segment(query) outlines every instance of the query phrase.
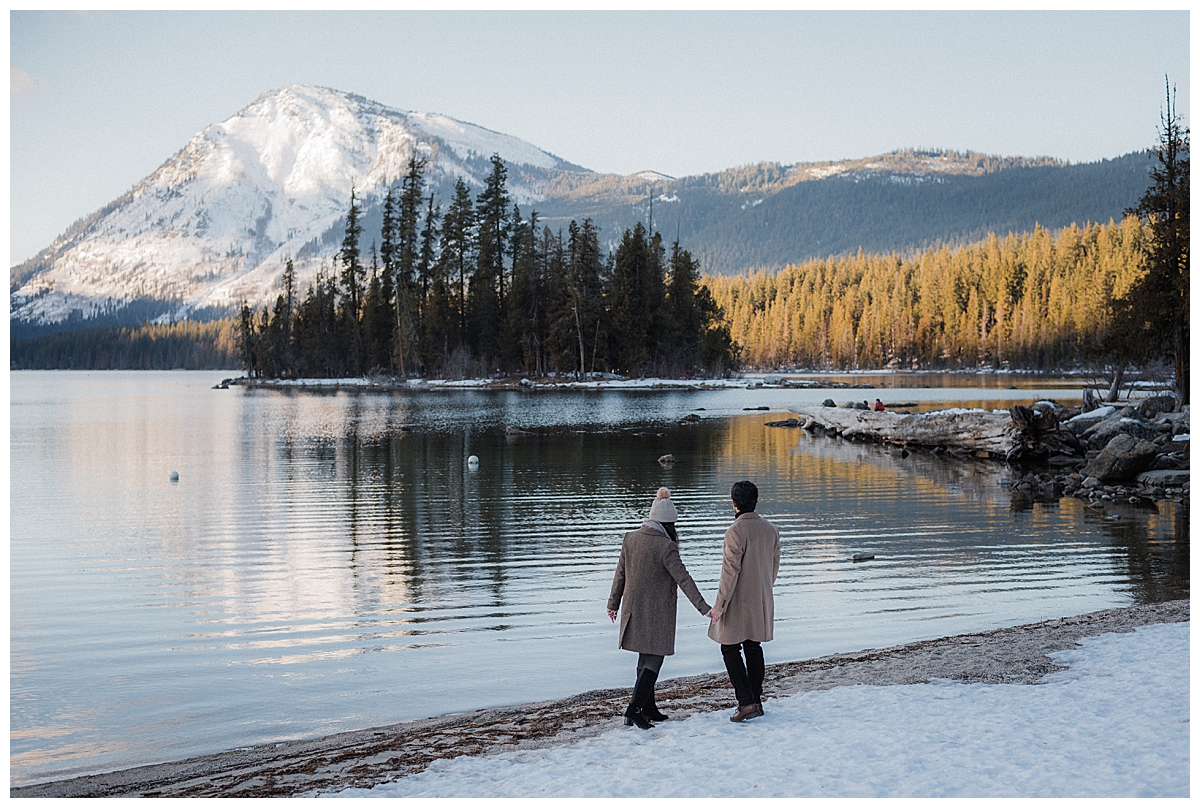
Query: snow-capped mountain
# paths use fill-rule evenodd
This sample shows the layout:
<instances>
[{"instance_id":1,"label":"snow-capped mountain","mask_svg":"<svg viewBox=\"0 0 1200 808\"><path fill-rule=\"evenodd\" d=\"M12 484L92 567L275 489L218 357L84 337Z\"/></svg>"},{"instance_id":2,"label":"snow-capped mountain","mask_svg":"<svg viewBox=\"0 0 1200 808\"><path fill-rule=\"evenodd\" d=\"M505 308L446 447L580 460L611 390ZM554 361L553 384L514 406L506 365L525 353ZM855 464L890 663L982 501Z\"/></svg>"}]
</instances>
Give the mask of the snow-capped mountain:
<instances>
[{"instance_id":1,"label":"snow-capped mountain","mask_svg":"<svg viewBox=\"0 0 1200 808\"><path fill-rule=\"evenodd\" d=\"M328 265L339 245L352 185L367 208L381 200L388 185L400 180L413 153L428 160L426 178L432 188L446 188L461 176L477 192L490 168L489 157L497 152L509 167L509 195L522 205L538 201L547 171L583 171L519 139L436 114L399 111L348 93L307 85L297 85L265 94L229 119L209 126L125 196L73 227L34 259L12 270L12 318L35 323L57 322L78 309L85 318L136 301L170 302L169 316L179 317L196 308L234 306L243 298L257 304L272 298L286 257L293 257L300 280L311 277L324 261Z\"/></svg>"},{"instance_id":2,"label":"snow-capped mountain","mask_svg":"<svg viewBox=\"0 0 1200 808\"><path fill-rule=\"evenodd\" d=\"M862 250L888 252L973 241L986 236L1119 218L1146 188L1148 161L1143 153L1078 166L1047 158L1000 157L969 152L904 149L868 158L820 163L761 163L678 179L649 169L626 176L588 171L511 136L436 114L400 111L349 93L306 84L267 93L229 119L209 126L129 193L75 224L36 257L10 269L11 334L32 332L79 318L106 325L227 314L244 299L254 306L271 305L279 291L285 259L293 259L302 292L322 266L333 268L353 187L362 206L363 248L379 237L381 201L388 187L399 182L413 153L427 161L426 186L444 207L459 176L477 193L491 169L490 156L497 153L507 163L509 194L527 216L535 207L542 225L563 230L571 220L592 219L606 248L615 249L625 229L647 222L691 251L705 272L730 273Z\"/></svg>"}]
</instances>

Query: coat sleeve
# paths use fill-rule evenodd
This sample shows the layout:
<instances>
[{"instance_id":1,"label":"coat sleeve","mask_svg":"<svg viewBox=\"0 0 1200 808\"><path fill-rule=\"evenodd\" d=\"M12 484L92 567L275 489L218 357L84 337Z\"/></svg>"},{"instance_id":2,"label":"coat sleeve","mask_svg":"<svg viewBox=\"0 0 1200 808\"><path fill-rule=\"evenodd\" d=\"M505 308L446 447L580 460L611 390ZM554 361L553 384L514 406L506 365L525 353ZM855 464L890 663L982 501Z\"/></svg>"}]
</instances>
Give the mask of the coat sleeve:
<instances>
[{"instance_id":1,"label":"coat sleeve","mask_svg":"<svg viewBox=\"0 0 1200 808\"><path fill-rule=\"evenodd\" d=\"M709 613L711 607L703 598L690 574L687 570L679 554L678 547L674 542L669 542L664 559L664 566L688 599L701 615Z\"/></svg>"},{"instance_id":2,"label":"coat sleeve","mask_svg":"<svg viewBox=\"0 0 1200 808\"><path fill-rule=\"evenodd\" d=\"M625 584L625 564L626 560L625 545L623 541L608 601L607 609L611 611L617 611L621 601Z\"/></svg>"},{"instance_id":3,"label":"coat sleeve","mask_svg":"<svg viewBox=\"0 0 1200 808\"><path fill-rule=\"evenodd\" d=\"M781 558L781 536L778 528L775 528L774 555L772 577L772 586L776 582L779 571Z\"/></svg>"},{"instance_id":4,"label":"coat sleeve","mask_svg":"<svg viewBox=\"0 0 1200 808\"><path fill-rule=\"evenodd\" d=\"M736 529L736 524L727 530L724 539L723 560L718 593L716 599L716 607L724 613L739 578L746 548L746 540Z\"/></svg>"}]
</instances>

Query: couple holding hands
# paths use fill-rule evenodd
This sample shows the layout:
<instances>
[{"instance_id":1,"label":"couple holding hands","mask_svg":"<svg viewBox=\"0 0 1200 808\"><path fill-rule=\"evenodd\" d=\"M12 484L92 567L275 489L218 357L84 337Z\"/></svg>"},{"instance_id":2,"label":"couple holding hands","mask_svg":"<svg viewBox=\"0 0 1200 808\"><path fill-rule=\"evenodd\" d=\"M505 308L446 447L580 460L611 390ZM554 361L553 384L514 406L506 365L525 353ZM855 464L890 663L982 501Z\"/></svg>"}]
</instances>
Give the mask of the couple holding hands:
<instances>
[{"instance_id":1,"label":"couple holding hands","mask_svg":"<svg viewBox=\"0 0 1200 808\"><path fill-rule=\"evenodd\" d=\"M729 720L739 722L762 716L762 688L765 670L761 643L773 639L773 587L780 565L780 535L778 529L755 512L759 493L754 483L743 481L733 484L730 495L736 518L725 534L721 575L714 607L708 606L680 558L676 528L677 512L667 488L660 488L650 513L639 529L625 534L607 607L609 618L615 621L620 608L619 648L638 653L637 678L631 701L624 715L626 725L647 729L666 718L655 705L654 688L665 656L673 654L676 623L677 586L700 613L710 618L708 636L718 643L739 705Z\"/></svg>"}]
</instances>

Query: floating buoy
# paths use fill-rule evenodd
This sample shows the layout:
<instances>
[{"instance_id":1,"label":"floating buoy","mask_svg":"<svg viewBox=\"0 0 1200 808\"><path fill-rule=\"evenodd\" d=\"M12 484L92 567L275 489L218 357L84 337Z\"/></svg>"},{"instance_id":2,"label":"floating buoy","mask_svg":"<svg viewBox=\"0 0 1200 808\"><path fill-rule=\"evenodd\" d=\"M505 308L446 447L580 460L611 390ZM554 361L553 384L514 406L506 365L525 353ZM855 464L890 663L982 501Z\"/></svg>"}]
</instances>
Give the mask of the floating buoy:
<instances>
[{"instance_id":1,"label":"floating buoy","mask_svg":"<svg viewBox=\"0 0 1200 808\"><path fill-rule=\"evenodd\" d=\"M479 458L474 455L469 456L467 461L468 467L473 469L478 467L479 463Z\"/></svg>"},{"instance_id":2,"label":"floating buoy","mask_svg":"<svg viewBox=\"0 0 1200 808\"><path fill-rule=\"evenodd\" d=\"M171 471L169 475L169 479L173 482L178 482L179 478L179 473L176 471Z\"/></svg>"}]
</instances>

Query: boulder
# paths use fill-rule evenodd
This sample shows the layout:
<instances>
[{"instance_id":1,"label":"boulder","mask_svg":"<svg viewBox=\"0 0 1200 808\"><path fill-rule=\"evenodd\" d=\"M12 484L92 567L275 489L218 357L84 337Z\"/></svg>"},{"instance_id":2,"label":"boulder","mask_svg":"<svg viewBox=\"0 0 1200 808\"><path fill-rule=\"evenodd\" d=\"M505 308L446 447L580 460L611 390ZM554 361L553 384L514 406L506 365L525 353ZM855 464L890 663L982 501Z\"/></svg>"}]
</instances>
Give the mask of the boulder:
<instances>
[{"instance_id":1,"label":"boulder","mask_svg":"<svg viewBox=\"0 0 1200 808\"><path fill-rule=\"evenodd\" d=\"M1114 436L1099 454L1088 463L1080 472L1086 477L1095 477L1103 481L1129 479L1148 469L1158 455L1159 448L1149 441L1140 439L1126 433L1119 433Z\"/></svg>"},{"instance_id":2,"label":"boulder","mask_svg":"<svg viewBox=\"0 0 1200 808\"><path fill-rule=\"evenodd\" d=\"M1186 470L1153 470L1139 473L1136 479L1139 484L1146 487L1156 487L1160 488L1179 487L1189 484L1190 480L1190 472Z\"/></svg>"},{"instance_id":3,"label":"boulder","mask_svg":"<svg viewBox=\"0 0 1200 808\"><path fill-rule=\"evenodd\" d=\"M832 399L826 398L821 406L831 408L836 407L835 403Z\"/></svg>"},{"instance_id":4,"label":"boulder","mask_svg":"<svg viewBox=\"0 0 1200 808\"><path fill-rule=\"evenodd\" d=\"M1161 433L1161 427L1146 422L1134 417L1113 416L1097 424L1085 431L1082 437L1086 442L1089 449L1101 449L1107 445L1116 434L1126 434L1140 440L1151 441Z\"/></svg>"},{"instance_id":5,"label":"boulder","mask_svg":"<svg viewBox=\"0 0 1200 808\"><path fill-rule=\"evenodd\" d=\"M1142 419L1152 420L1160 413L1175 411L1175 400L1174 396L1168 395L1161 395L1142 400L1137 406L1138 414Z\"/></svg>"},{"instance_id":6,"label":"boulder","mask_svg":"<svg viewBox=\"0 0 1200 808\"><path fill-rule=\"evenodd\" d=\"M1086 430L1116 413L1116 408L1109 406L1102 406L1082 413L1066 421L1063 425L1077 435L1081 434Z\"/></svg>"}]
</instances>

